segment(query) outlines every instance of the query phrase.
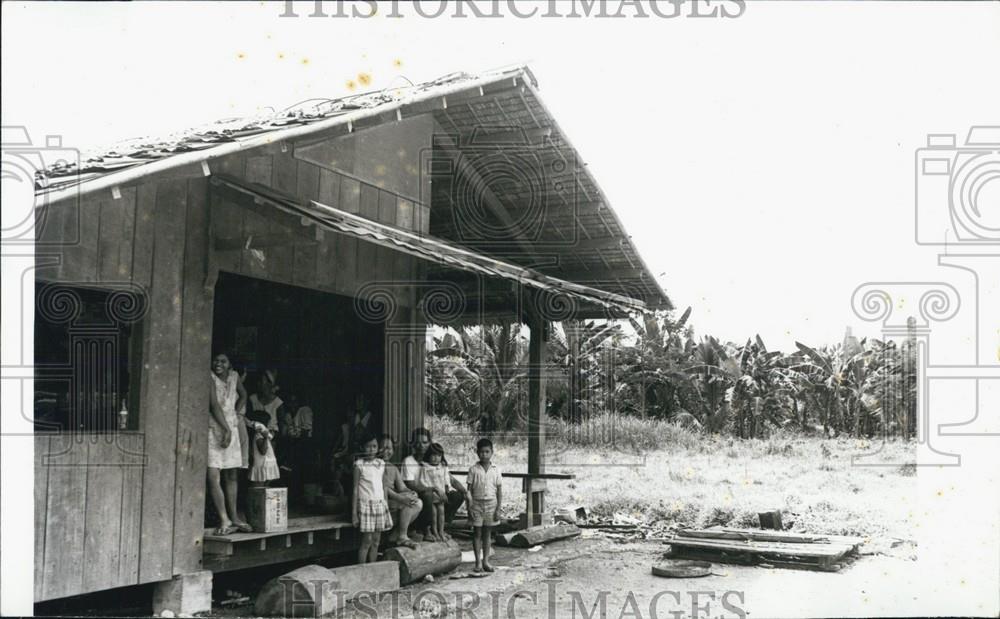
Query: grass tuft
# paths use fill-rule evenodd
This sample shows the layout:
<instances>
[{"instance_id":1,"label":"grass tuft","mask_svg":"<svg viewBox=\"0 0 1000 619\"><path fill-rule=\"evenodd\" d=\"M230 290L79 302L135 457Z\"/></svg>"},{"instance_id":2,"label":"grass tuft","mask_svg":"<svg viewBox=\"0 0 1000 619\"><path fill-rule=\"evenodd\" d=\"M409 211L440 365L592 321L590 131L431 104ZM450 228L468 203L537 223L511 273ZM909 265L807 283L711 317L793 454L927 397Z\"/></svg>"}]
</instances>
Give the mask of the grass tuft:
<instances>
[{"instance_id":1,"label":"grass tuft","mask_svg":"<svg viewBox=\"0 0 1000 619\"><path fill-rule=\"evenodd\" d=\"M659 420L598 416L578 428L557 419L546 430L546 471L575 474L575 479L548 481L547 503L553 510L561 506L582 505L599 521L623 516L651 524L674 524L692 527L722 526L758 528L757 512L780 508L785 525L792 531L842 535L914 537L912 512L916 469L912 464L892 468L851 466L852 457L878 448L883 458L903 462L913 459L914 443L892 441L879 445L847 439L806 437L777 433L766 439L740 440L699 433ZM475 433L451 419L435 417L427 419L436 441L442 442L452 468L468 467L474 460ZM495 434L496 462L505 472L527 470L527 439L522 433ZM524 498L519 479L505 479L503 512L512 517L524 510Z\"/></svg>"}]
</instances>

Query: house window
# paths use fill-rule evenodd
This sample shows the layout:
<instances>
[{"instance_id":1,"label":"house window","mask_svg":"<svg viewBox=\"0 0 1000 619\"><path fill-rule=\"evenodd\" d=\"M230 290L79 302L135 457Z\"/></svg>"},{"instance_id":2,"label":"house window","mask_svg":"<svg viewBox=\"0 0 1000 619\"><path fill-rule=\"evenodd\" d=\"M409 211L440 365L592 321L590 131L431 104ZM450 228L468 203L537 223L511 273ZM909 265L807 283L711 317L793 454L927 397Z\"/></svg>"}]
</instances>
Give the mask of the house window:
<instances>
[{"instance_id":1,"label":"house window","mask_svg":"<svg viewBox=\"0 0 1000 619\"><path fill-rule=\"evenodd\" d=\"M86 288L38 281L35 286L36 305L34 335L34 419L36 432L53 432L64 431L94 433L138 430L139 372L141 365L142 318L148 305L142 290L125 287L113 288Z\"/></svg>"}]
</instances>

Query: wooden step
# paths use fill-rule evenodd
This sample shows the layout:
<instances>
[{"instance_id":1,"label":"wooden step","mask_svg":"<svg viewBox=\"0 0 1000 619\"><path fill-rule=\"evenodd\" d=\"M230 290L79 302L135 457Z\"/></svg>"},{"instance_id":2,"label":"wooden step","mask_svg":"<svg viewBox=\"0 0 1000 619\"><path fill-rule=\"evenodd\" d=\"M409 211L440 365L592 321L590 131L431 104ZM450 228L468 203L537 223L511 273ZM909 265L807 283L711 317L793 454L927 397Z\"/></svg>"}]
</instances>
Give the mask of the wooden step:
<instances>
[{"instance_id":1,"label":"wooden step","mask_svg":"<svg viewBox=\"0 0 1000 619\"><path fill-rule=\"evenodd\" d=\"M204 553L210 554L233 555L235 545L255 544L262 550L281 547L287 548L292 546L294 536L304 537L306 545L311 545L313 541L313 533L332 531L334 540L339 540L341 529L348 529L353 528L352 523L337 519L331 516L313 516L289 519L289 527L285 531L268 532L234 533L230 535L222 536L214 534L215 529L205 529L204 538Z\"/></svg>"}]
</instances>

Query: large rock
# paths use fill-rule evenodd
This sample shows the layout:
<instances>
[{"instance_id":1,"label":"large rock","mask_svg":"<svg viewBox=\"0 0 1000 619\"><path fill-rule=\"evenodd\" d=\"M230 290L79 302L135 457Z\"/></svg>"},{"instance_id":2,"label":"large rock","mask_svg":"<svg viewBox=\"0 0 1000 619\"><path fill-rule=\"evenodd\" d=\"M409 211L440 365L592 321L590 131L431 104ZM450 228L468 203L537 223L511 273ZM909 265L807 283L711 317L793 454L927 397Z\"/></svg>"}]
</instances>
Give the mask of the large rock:
<instances>
[{"instance_id":1,"label":"large rock","mask_svg":"<svg viewBox=\"0 0 1000 619\"><path fill-rule=\"evenodd\" d=\"M396 590L400 586L398 565L391 560L372 563L339 567L330 569L317 565L308 565L273 579L264 585L257 597L255 604L255 613L262 616L277 617L317 617L329 615L338 611L350 600L364 594L373 594Z\"/></svg>"}]
</instances>

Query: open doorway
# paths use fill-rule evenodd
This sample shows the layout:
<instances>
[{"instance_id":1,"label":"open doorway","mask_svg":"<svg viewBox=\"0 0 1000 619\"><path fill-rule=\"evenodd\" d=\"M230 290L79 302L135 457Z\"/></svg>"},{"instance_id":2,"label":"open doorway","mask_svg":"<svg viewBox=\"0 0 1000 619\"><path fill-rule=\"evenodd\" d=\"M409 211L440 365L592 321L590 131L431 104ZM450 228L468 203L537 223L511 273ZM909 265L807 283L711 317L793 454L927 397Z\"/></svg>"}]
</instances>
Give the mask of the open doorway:
<instances>
[{"instance_id":1,"label":"open doorway","mask_svg":"<svg viewBox=\"0 0 1000 619\"><path fill-rule=\"evenodd\" d=\"M342 425L352 423L357 397L363 396L371 417L369 429L380 432L382 425L384 374L384 325L363 321L355 310L353 299L349 297L222 272L215 288L213 327L213 351L228 353L235 369L246 372L245 386L248 394L259 393L266 372L273 370L278 388L277 396L285 400L294 393L299 406L308 405L313 412L313 425L309 459L303 459L300 454L282 453L280 436L275 446L280 465L294 465L295 471L270 484L288 487L290 507L299 507L304 483L329 483L331 455L343 442Z\"/></svg>"}]
</instances>

